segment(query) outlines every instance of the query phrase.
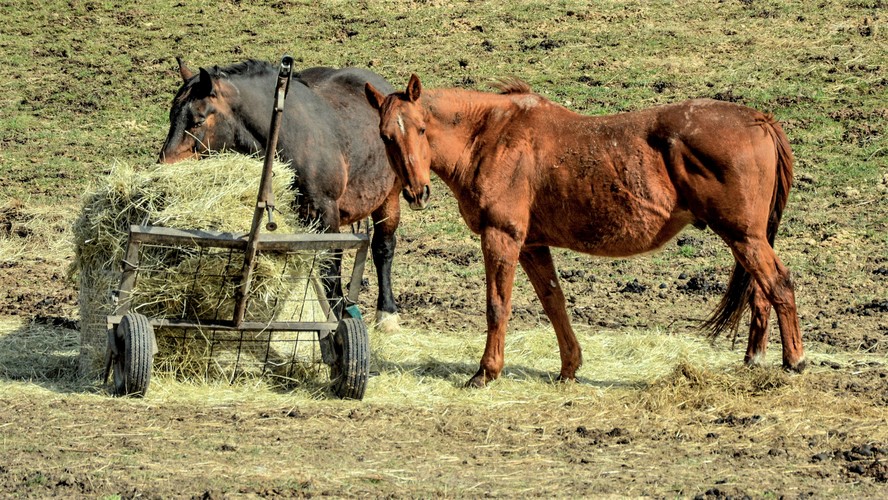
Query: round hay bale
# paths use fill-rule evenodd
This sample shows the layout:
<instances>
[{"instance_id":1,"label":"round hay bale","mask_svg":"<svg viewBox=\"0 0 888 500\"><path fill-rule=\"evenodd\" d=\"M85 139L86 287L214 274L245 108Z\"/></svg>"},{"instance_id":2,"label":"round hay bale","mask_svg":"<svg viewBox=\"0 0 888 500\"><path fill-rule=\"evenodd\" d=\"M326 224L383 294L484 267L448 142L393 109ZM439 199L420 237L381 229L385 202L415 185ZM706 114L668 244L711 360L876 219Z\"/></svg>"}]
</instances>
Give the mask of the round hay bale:
<instances>
[{"instance_id":1,"label":"round hay bale","mask_svg":"<svg viewBox=\"0 0 888 500\"><path fill-rule=\"evenodd\" d=\"M74 227L75 259L71 268L71 276L80 283L79 300L81 323L80 376L96 378L102 371L107 339L107 316L114 311L113 295L120 285L121 263L126 251L129 226L133 224L185 229L246 233L251 225L263 164L255 158L225 153L201 160L138 169L125 163L117 163L99 186L84 197L82 211ZM235 287L230 278L240 274L243 263L243 253L211 249L203 252L196 247L149 247L144 246L130 309L150 317L197 319L232 319ZM176 342L161 341L166 332L157 332L161 351L156 359L159 365L174 365L175 372L188 374L224 372L227 365L233 371L245 352L257 351L257 357L269 361L269 333L213 332L171 333ZM306 276L318 266L313 255L263 255L257 260L250 293L251 299L247 320L270 321L281 315L298 318L306 314L304 303L294 309L293 302L317 301L312 289L306 289ZM299 227L293 210L292 171L283 164L275 164L272 180L279 234L311 232L311 228ZM274 352L271 360L295 359L295 352ZM222 344L233 339L238 352L226 355ZM183 367L184 359L202 366ZM163 346L175 347L176 352L168 353ZM295 283L303 283L300 290L293 289ZM209 366L223 369L206 370Z\"/></svg>"}]
</instances>

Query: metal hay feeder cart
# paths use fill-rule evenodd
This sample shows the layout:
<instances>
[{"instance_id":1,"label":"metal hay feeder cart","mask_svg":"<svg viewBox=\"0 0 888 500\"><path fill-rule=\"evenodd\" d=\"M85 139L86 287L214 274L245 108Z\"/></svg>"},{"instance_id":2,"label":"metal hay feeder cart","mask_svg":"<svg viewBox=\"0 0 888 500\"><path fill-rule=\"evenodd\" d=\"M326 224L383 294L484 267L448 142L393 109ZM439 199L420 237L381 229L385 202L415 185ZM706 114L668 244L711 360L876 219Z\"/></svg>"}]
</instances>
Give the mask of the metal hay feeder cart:
<instances>
[{"instance_id":1,"label":"metal hay feeder cart","mask_svg":"<svg viewBox=\"0 0 888 500\"><path fill-rule=\"evenodd\" d=\"M147 391L158 345L154 330L158 328L211 332L212 339L201 333L211 346L225 342L237 342L237 360L241 361L241 349L250 343L260 343L259 350L266 353L262 373L266 371L275 338L287 332L296 333L298 340L304 332L319 349L321 361L329 366L333 392L341 398L359 399L363 397L369 376L369 338L367 328L355 304L360 289L369 246L369 235L365 233L292 234L280 235L259 232L263 219L268 218L264 228L273 232L277 227L273 219L274 202L271 184L273 159L293 64L292 57L283 56L277 81L271 126L253 220L249 233L240 235L196 230L182 230L156 226L131 226L115 308L107 318L108 338L104 381L113 373L113 390L116 395L143 396ZM235 260L234 272L213 276L220 281L219 287L233 290L233 313L229 315L219 307L210 319L196 317L193 306L165 316L149 318L135 310L134 293L138 274L156 271L144 254L152 248L171 248L188 252L199 259L221 258L228 269ZM307 320L303 312L285 321L252 318L254 292L251 288L258 256L262 254L309 256L312 268L331 269L328 265L319 264L318 254L341 256L353 250L355 257L346 297L329 294L330 282L344 277L308 275L300 277L302 311L308 299L317 313ZM235 266L242 254L243 264L239 274ZM216 341L217 331L223 340ZM283 342L301 342L288 339Z\"/></svg>"}]
</instances>

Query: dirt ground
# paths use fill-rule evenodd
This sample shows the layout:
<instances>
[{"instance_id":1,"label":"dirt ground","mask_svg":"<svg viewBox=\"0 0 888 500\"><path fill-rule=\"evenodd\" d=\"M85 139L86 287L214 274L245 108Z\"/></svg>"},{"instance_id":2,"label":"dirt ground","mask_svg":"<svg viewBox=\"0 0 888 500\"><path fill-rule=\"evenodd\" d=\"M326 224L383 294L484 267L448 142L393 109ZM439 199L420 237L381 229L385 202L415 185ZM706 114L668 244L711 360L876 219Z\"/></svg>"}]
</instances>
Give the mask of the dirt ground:
<instances>
[{"instance_id":1,"label":"dirt ground","mask_svg":"<svg viewBox=\"0 0 888 500\"><path fill-rule=\"evenodd\" d=\"M351 409L318 404L292 408L232 402L211 407L109 403L49 392L37 399L3 397L2 421L16 424L22 442L20 453L4 455L0 469L0 490L11 497L53 497L194 498L336 496L369 496L393 498L424 496L467 497L515 497L520 496L573 497L633 496L715 498L788 498L883 497L888 479L888 443L868 441L856 428L834 428L825 436L816 436L803 429L772 436L793 426L758 414L716 414L700 421L689 412L672 422L602 421L594 418L594 409L569 400L544 415L510 413L503 417L489 411L455 407L442 414L432 410L354 405ZM855 384L861 391L844 395L840 404L870 405L869 393L886 390L885 369L869 369L862 378L842 372L821 379L821 384ZM807 391L833 388L803 387ZM688 483L689 473L699 480Z\"/></svg>"},{"instance_id":2,"label":"dirt ground","mask_svg":"<svg viewBox=\"0 0 888 500\"><path fill-rule=\"evenodd\" d=\"M888 351L888 301L858 299L866 288L885 291L888 278L885 259L875 256L864 260L864 281L847 290L806 273L796 279L804 334L810 351L853 354L844 361L820 360L803 375L786 375L774 366L759 375L738 374L738 378L705 390L732 393L743 405L709 408L703 404L676 404L678 412L664 412L657 401L686 399L699 374L677 370L667 387L614 389L596 403L625 405L626 414L598 408L595 401L563 395L559 404L539 406L529 413L456 403L431 408L319 401L290 406L232 399L210 405L171 401L162 405L113 399L94 387L72 389L69 373L44 374L30 383L11 380L0 393L0 423L7 452L0 461L0 491L15 497L66 496L140 498L188 498L346 496L674 496L701 498L879 496L888 493L888 443L881 439L888 410L888 365L878 360ZM694 324L714 307L724 288L728 267L659 266L655 256L609 263L562 252L556 256L574 323L607 332L653 328L695 336ZM405 329L476 333L483 332L483 276L477 242L469 235L447 239L416 238L408 221L399 244L394 283ZM9 285L0 294L0 313L76 335L76 291L58 262L24 258L3 264L0 281ZM512 331L546 324L545 317L525 278L519 277L516 287ZM697 231L685 233L668 253L689 245L703 258L710 259L720 243ZM766 411L772 405L804 412L839 405L845 418L832 419L830 411L806 421ZM371 311L376 288L371 268L362 298L364 311ZM464 274L429 274L421 269L464 270ZM771 362L779 360L779 339L772 337ZM738 369L745 341L739 338L735 350ZM467 378L476 360L469 357L464 371ZM856 362L853 353L871 355ZM727 337L714 345L730 346Z\"/></svg>"}]
</instances>

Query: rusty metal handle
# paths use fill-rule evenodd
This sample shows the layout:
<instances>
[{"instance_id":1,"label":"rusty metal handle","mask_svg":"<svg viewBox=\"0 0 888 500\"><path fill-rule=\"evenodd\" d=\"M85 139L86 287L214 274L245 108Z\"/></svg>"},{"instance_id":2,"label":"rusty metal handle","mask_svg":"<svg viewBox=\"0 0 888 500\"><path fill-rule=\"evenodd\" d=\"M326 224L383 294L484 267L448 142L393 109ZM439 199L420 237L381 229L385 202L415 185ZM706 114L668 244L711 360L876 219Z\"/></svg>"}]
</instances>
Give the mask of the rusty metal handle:
<instances>
[{"instance_id":1,"label":"rusty metal handle","mask_svg":"<svg viewBox=\"0 0 888 500\"><path fill-rule=\"evenodd\" d=\"M245 252L243 265L239 287L235 294L235 304L233 316L234 327L240 327L244 319L251 281L259 244L258 239L263 216L268 213L268 221L265 226L267 230L272 231L278 228L272 217L274 206L274 196L271 183L273 174L272 169L277 149L278 137L283 114L286 95L289 89L294 59L286 54L281 60L280 69L276 84L269 134L267 139L263 169L254 215Z\"/></svg>"},{"instance_id":2,"label":"rusty metal handle","mask_svg":"<svg viewBox=\"0 0 888 500\"><path fill-rule=\"evenodd\" d=\"M274 195L271 184L273 162L277 153L277 146L285 103L286 96L289 90L294 59L286 54L282 58L276 84L270 129L265 150L266 154L263 167L262 179L260 183L260 194L257 200L257 205L264 202L265 210L268 216L267 230L274 231L277 227L272 218L274 206Z\"/></svg>"}]
</instances>

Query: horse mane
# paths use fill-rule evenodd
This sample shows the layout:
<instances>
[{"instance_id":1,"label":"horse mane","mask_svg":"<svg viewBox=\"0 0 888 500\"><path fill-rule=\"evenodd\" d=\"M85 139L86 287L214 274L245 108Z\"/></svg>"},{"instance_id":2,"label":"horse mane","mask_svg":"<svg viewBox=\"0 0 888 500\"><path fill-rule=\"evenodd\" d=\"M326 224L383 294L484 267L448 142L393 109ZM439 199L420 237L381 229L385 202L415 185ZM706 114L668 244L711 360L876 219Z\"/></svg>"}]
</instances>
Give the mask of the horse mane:
<instances>
[{"instance_id":1,"label":"horse mane","mask_svg":"<svg viewBox=\"0 0 888 500\"><path fill-rule=\"evenodd\" d=\"M224 67L214 66L207 71L215 78L228 78L232 76L248 77L257 76L263 76L272 73L277 74L279 67L269 62L255 59L249 59L247 60ZM307 82L301 78L300 73L294 70L291 77L291 81L301 84L307 87L309 86Z\"/></svg>"},{"instance_id":2,"label":"horse mane","mask_svg":"<svg viewBox=\"0 0 888 500\"><path fill-rule=\"evenodd\" d=\"M228 66L222 67L215 65L209 68L205 68L212 78L226 79L232 76L248 77L257 76L263 76L268 74L277 72L277 68L270 62L253 59L249 59L244 61L232 64ZM185 84L180 90L175 98L176 102L185 102L191 95L192 89L197 82L196 77ZM292 81L296 82L308 87L308 85L295 71L292 76Z\"/></svg>"},{"instance_id":3,"label":"horse mane","mask_svg":"<svg viewBox=\"0 0 888 500\"><path fill-rule=\"evenodd\" d=\"M253 76L263 75L275 69L269 62L252 59L247 60L224 67L214 66L207 70L211 76L225 78L233 75L246 77Z\"/></svg>"},{"instance_id":4,"label":"horse mane","mask_svg":"<svg viewBox=\"0 0 888 500\"><path fill-rule=\"evenodd\" d=\"M491 86L500 91L501 94L528 94L533 92L529 84L516 77L503 77L491 82Z\"/></svg>"}]
</instances>

